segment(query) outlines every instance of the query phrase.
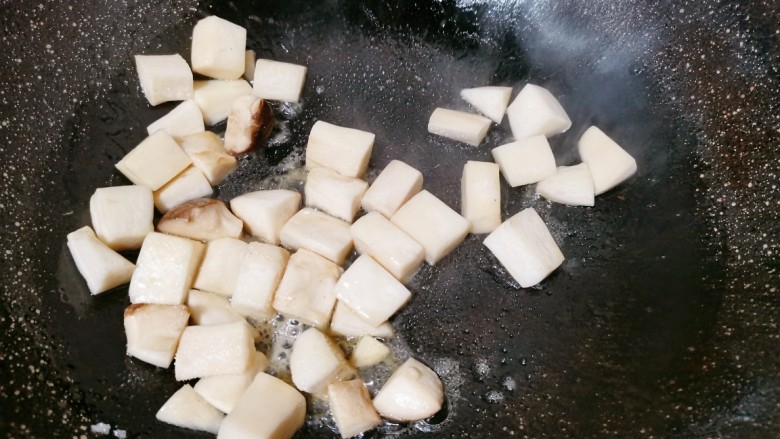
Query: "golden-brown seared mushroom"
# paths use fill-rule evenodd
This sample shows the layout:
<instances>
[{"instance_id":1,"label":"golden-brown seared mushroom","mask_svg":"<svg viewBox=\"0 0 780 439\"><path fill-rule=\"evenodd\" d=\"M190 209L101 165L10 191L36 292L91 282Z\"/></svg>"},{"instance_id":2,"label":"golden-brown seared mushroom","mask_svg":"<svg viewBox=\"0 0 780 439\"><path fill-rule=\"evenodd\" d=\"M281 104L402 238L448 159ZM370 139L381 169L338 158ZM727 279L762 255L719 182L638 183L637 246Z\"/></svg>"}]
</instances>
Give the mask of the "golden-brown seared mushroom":
<instances>
[{"instance_id":1,"label":"golden-brown seared mushroom","mask_svg":"<svg viewBox=\"0 0 780 439\"><path fill-rule=\"evenodd\" d=\"M257 145L265 141L270 135L275 123L274 113L268 102L253 95L243 95L234 101L227 120L227 126L224 141L225 150L232 155L240 155L248 152Z\"/></svg>"},{"instance_id":2,"label":"golden-brown seared mushroom","mask_svg":"<svg viewBox=\"0 0 780 439\"><path fill-rule=\"evenodd\" d=\"M216 199L202 198L188 201L177 206L170 210L162 217L157 226L157 231L203 241L207 241L227 237L240 238L243 227L243 222L232 214L223 202Z\"/></svg>"}]
</instances>

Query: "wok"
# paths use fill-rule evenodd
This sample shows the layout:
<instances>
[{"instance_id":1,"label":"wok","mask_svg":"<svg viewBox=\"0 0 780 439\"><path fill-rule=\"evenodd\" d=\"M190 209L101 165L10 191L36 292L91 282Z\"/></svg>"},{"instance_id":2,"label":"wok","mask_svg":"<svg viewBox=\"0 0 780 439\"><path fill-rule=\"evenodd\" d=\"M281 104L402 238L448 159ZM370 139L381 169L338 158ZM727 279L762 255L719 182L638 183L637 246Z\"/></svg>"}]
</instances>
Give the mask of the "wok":
<instances>
[{"instance_id":1,"label":"wok","mask_svg":"<svg viewBox=\"0 0 780 439\"><path fill-rule=\"evenodd\" d=\"M537 288L519 289L474 235L435 267L424 267L411 286L413 301L394 320L403 350L437 369L445 382L448 407L431 420L407 425L385 425L366 437L397 434L407 437L726 437L757 438L780 437L780 384L778 270L778 144L780 128L780 7L774 2L705 1L699 2L418 0L414 1L134 1L46 3L23 0L2 3L1 113L0 122L2 305L0 309L0 430L8 437L91 437L90 426L103 422L134 437L207 437L156 422L154 412L178 387L171 371L161 371L125 356L121 313L128 302L124 288L91 298L65 247L65 234L89 222L88 201L95 188L127 183L111 166L145 136L145 126L171 109L172 103L149 109L139 90L132 54L188 53L189 35L196 20L213 13L248 28L248 45L261 56L304 64L310 68L301 108L277 107L290 138L242 159L238 171L217 189L223 200L243 192L278 185L303 148L309 128L318 119L375 132L378 138L371 161L372 177L395 157L423 170L427 188L456 209L459 205L459 175L466 160L490 160L490 149L511 138L506 121L493 130L482 146L474 148L426 134L426 119L436 106L467 109L457 96L461 87L541 84L557 95L575 123L568 132L550 139L559 165L576 163L575 140L591 123L601 127L636 157L640 170L631 180L598 198L594 208L570 208L535 198L531 188L503 188L504 217L532 205L543 216L568 259ZM331 436L332 421L307 424L297 437Z\"/></svg>"}]
</instances>

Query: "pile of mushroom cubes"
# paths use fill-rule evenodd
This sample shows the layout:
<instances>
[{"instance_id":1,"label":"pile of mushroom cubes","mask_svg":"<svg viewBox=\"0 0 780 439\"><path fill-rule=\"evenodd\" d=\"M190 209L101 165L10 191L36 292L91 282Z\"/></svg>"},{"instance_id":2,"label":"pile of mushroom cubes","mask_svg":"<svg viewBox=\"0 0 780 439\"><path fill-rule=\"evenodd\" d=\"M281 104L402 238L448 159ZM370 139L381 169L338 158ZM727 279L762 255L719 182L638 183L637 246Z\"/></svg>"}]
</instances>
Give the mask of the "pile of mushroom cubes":
<instances>
[{"instance_id":1,"label":"pile of mushroom cubes","mask_svg":"<svg viewBox=\"0 0 780 439\"><path fill-rule=\"evenodd\" d=\"M157 418L173 425L216 433L220 439L291 437L304 423L307 402L304 394L327 401L341 436L351 437L378 426L382 417L398 422L426 419L441 409L444 397L442 381L429 367L411 357L395 370L372 399L359 371L383 362L391 352L381 340L394 336L389 319L412 298L406 285L423 262L436 265L470 233L490 233L484 243L523 287L535 285L559 266L564 257L535 210L527 209L501 223L498 168L512 186L539 182L536 189L547 198L571 204L592 205L594 195L606 191L633 173L636 164L622 149L594 127L580 139L581 165L557 168L545 136L566 130L571 124L558 102L546 90L528 84L507 111L517 141L492 150L497 163L467 162L462 179L462 216L423 188L423 173L401 161L393 160L370 185L364 179L374 141L373 133L317 121L311 130L306 149L307 178L303 194L287 189L262 190L237 196L227 203L211 197L214 187L238 166L236 158L270 135L275 120L269 101L298 101L305 81L306 67L260 59L246 49L246 29L217 17L206 17L193 30L191 65L178 55L135 56L142 90L152 106L167 101L184 101L148 128L148 136L115 166L133 185L98 188L90 200L91 224L68 235L68 248L93 295L129 282L130 305L124 315L128 355L163 369L173 364L176 380L197 382L183 385L158 411ZM281 315L310 327L296 336L289 359L289 371L268 371L269 359L255 348L260 334L254 325ZM489 118L437 108L429 123L429 131L478 146L490 125ZM464 90L463 97L497 123L502 119L512 90L504 86ZM337 337L358 339L349 359L336 342ZM204 128L228 120L224 139ZM118 252L139 249L135 265ZM354 248L359 255L345 270L343 266ZM164 215L154 227L154 208ZM193 80L193 72L215 79Z\"/></svg>"},{"instance_id":2,"label":"pile of mushroom cubes","mask_svg":"<svg viewBox=\"0 0 780 439\"><path fill-rule=\"evenodd\" d=\"M436 108L429 118L428 129L430 133L477 146L482 142L493 122L500 123L506 113L515 141L494 148L491 152L496 163L472 161L467 162L463 169L461 207L463 216L471 222L471 233L490 233L483 242L519 284L525 288L539 283L563 262L564 257L543 221L532 208L525 209L502 223L500 204L500 173L511 187L536 183L535 192L552 201L574 206L593 206L595 197L613 188L634 174L638 168L634 158L598 128L593 125L584 132L578 142L578 150L582 163L571 166L556 167L555 158L547 137L567 131L573 124L559 102L547 89L527 83L509 106L512 87L488 86L461 90L461 97L478 111L486 116L443 108Z\"/></svg>"}]
</instances>

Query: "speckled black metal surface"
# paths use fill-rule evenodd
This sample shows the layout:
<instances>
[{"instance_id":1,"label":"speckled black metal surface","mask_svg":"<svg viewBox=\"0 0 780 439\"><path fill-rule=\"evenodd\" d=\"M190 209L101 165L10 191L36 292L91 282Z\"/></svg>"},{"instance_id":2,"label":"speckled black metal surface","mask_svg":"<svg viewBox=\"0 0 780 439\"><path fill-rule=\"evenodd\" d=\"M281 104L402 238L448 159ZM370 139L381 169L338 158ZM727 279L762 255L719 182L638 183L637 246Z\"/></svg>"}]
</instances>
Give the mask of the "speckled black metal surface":
<instances>
[{"instance_id":1,"label":"speckled black metal surface","mask_svg":"<svg viewBox=\"0 0 780 439\"><path fill-rule=\"evenodd\" d=\"M305 64L310 68L301 111L289 111L289 139L242 160L240 167L218 190L221 198L283 182L286 170L297 163L309 128L317 118L377 133L371 176L395 157L424 170L426 187L456 209L459 205L459 176L466 159L490 159L489 149L509 139L508 126L494 127L485 144L476 149L427 135L426 119L436 105L466 109L457 94L460 88L490 84L519 86L529 81L551 88L575 120L571 131L551 139L559 164L575 163L574 141L591 124L598 124L638 159L639 173L628 182L597 199L595 208L568 208L537 199L529 188L504 189L504 214L510 215L529 205L536 208L549 225L568 260L536 289L517 289L474 235L437 266L424 268L412 285L413 302L394 319L400 335L395 347L432 365L446 382L449 411L431 422L382 427L367 437L395 434L419 437L780 437L780 392L778 242L780 115L780 7L772 1L673 1L652 5L625 1L434 1L212 2L128 2L99 4L80 1L58 4L23 1L1 3L0 148L1 187L0 430L6 437L93 437L92 425L110 424L111 435L163 438L191 433L155 422L154 412L177 387L171 372L161 372L125 357L121 315L127 301L125 289L90 298L65 248L65 234L89 222L88 199L96 187L124 182L111 165L143 138L146 125L172 107L148 108L138 89L131 54L180 52L187 58L191 26L203 15L216 14L248 27L249 46L263 56ZM327 422L310 422L298 437L332 436Z\"/></svg>"}]
</instances>

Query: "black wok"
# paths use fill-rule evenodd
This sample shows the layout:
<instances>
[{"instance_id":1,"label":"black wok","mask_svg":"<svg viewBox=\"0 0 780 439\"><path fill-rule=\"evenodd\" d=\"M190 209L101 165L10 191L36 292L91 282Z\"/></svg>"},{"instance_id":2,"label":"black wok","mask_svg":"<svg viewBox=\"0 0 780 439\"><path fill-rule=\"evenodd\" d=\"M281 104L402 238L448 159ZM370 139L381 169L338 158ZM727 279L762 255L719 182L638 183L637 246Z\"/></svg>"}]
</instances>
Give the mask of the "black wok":
<instances>
[{"instance_id":1,"label":"black wok","mask_svg":"<svg viewBox=\"0 0 780 439\"><path fill-rule=\"evenodd\" d=\"M426 187L456 209L459 205L459 176L466 159L489 160L489 149L510 138L507 123L493 129L485 144L475 149L426 134L426 118L437 105L465 109L457 91L470 86L540 84L558 95L575 123L570 131L551 140L559 164L575 164L574 141L591 123L602 127L638 159L639 171L631 180L597 199L595 208L569 208L535 198L530 188L503 189L505 216L533 205L550 226L568 260L537 288L519 289L474 235L437 266L424 268L412 285L414 299L393 321L410 353L438 369L445 381L448 409L426 422L381 428L367 437L397 433L417 437L780 437L780 392L778 242L780 115L780 6L772 1L642 2L616 1L280 1L194 2L115 1L104 3L77 0L66 3L2 1L2 55L0 62L0 150L1 187L0 430L8 437L91 437L90 426L103 422L134 437L205 437L156 422L154 412L177 387L171 371L160 371L125 356L121 314L128 302L124 288L91 298L65 247L65 234L89 222L88 199L96 187L126 183L111 166L145 136L145 126L173 106L148 107L140 92L130 55L179 52L187 58L192 24L205 15L216 14L248 27L249 45L261 56L305 64L310 67L300 116L285 115L291 139L242 159L239 170L218 188L220 199L275 184L291 156L300 152L313 121L320 119L377 133L371 176L397 157L425 171ZM298 437L333 436L326 423L308 424Z\"/></svg>"}]
</instances>

